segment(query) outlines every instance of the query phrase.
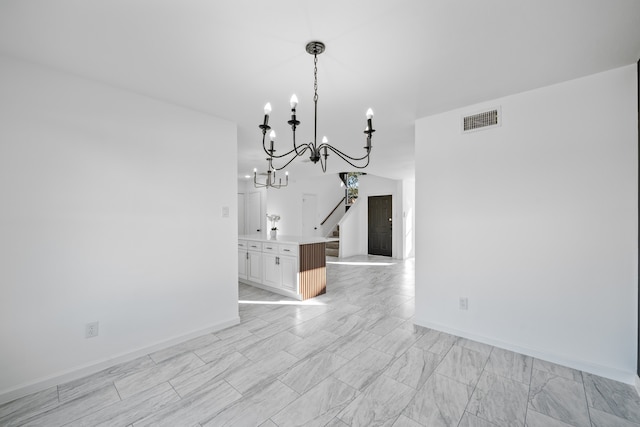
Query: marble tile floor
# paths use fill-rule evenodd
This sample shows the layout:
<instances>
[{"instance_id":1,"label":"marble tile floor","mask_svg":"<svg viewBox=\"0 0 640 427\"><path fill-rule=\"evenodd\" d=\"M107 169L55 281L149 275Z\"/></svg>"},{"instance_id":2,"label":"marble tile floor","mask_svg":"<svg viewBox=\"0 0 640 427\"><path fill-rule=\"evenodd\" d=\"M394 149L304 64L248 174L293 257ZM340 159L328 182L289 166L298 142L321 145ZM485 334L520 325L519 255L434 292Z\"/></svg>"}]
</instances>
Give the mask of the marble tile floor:
<instances>
[{"instance_id":1,"label":"marble tile floor","mask_svg":"<svg viewBox=\"0 0 640 427\"><path fill-rule=\"evenodd\" d=\"M327 265L328 294L302 303L249 286L239 285L241 324L213 334L209 334L71 382L51 388L0 406L0 426L220 426L458 426L597 427L640 426L640 398L633 387L583 372L433 330L414 326L414 260L400 261L382 257L359 257L345 260L330 258Z\"/></svg>"}]
</instances>

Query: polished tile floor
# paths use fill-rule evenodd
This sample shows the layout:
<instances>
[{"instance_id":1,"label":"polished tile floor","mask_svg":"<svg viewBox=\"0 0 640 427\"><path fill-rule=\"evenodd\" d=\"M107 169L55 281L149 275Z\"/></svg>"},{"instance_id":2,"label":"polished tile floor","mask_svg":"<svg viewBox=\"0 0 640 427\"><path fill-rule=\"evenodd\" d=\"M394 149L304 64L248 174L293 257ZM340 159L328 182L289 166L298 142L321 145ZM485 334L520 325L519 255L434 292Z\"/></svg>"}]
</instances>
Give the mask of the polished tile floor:
<instances>
[{"instance_id":1,"label":"polished tile floor","mask_svg":"<svg viewBox=\"0 0 640 427\"><path fill-rule=\"evenodd\" d=\"M361 257L344 260L328 259L328 294L303 303L240 284L240 325L187 342L0 406L0 425L85 426L284 426L490 426L567 427L640 426L640 398L631 386L444 333L414 326L414 261L400 261L379 257Z\"/></svg>"}]
</instances>

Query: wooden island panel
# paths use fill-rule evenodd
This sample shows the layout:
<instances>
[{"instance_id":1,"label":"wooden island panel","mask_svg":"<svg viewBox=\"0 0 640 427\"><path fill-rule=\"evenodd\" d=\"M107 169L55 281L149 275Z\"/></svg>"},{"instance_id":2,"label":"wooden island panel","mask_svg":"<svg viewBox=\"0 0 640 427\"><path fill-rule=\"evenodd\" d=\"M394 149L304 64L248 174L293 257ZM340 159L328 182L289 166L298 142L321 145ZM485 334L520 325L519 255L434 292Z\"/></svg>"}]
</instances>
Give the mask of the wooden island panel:
<instances>
[{"instance_id":1,"label":"wooden island panel","mask_svg":"<svg viewBox=\"0 0 640 427\"><path fill-rule=\"evenodd\" d=\"M299 292L303 300L315 297L322 294L326 293L326 265L325 242L320 243L304 244L299 246L299 259L300 263L299 274Z\"/></svg>"}]
</instances>

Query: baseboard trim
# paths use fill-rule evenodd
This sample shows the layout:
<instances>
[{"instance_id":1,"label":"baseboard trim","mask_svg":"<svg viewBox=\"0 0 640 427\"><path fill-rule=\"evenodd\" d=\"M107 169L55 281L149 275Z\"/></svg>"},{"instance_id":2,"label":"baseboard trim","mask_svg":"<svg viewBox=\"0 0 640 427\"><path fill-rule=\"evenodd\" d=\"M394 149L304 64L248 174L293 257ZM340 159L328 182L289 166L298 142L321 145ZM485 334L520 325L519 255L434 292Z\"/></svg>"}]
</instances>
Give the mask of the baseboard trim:
<instances>
[{"instance_id":1,"label":"baseboard trim","mask_svg":"<svg viewBox=\"0 0 640 427\"><path fill-rule=\"evenodd\" d=\"M640 391L640 384L637 383L637 376L635 372L628 372L606 366L596 364L586 361L573 359L565 356L534 348L521 346L500 340L479 335L460 330L422 319L415 318L414 323L419 326L425 327L494 346L561 365L628 384L635 386Z\"/></svg>"},{"instance_id":2,"label":"baseboard trim","mask_svg":"<svg viewBox=\"0 0 640 427\"><path fill-rule=\"evenodd\" d=\"M285 289L272 287L264 284L252 281L245 279L240 278L237 280L241 283L245 284L265 290L274 293L301 301L302 301L302 296L299 294Z\"/></svg>"},{"instance_id":3,"label":"baseboard trim","mask_svg":"<svg viewBox=\"0 0 640 427\"><path fill-rule=\"evenodd\" d=\"M137 358L166 348L209 333L213 333L222 330L240 323L240 318L237 316L228 320L200 329L164 340L151 345L139 348L132 351L95 361L61 372L0 392L0 405L14 400L46 389L61 384L71 381L93 374L117 364L128 362Z\"/></svg>"}]
</instances>

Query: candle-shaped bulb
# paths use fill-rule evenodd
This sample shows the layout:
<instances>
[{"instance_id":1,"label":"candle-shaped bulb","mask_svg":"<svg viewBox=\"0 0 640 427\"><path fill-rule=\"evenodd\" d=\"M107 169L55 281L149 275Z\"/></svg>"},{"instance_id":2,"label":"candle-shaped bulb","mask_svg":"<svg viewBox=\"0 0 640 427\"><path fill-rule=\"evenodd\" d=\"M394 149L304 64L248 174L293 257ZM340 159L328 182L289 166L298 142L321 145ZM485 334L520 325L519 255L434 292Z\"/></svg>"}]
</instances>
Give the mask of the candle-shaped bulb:
<instances>
[{"instance_id":1,"label":"candle-shaped bulb","mask_svg":"<svg viewBox=\"0 0 640 427\"><path fill-rule=\"evenodd\" d=\"M263 130L264 133L268 129L269 115L272 112L271 105L269 102L265 105L264 110L264 114L265 112L263 124L260 126Z\"/></svg>"},{"instance_id":2,"label":"candle-shaped bulb","mask_svg":"<svg viewBox=\"0 0 640 427\"><path fill-rule=\"evenodd\" d=\"M371 119L373 116L374 115L372 110L373 109L369 108L366 113L366 117L367 119Z\"/></svg>"},{"instance_id":3,"label":"candle-shaped bulb","mask_svg":"<svg viewBox=\"0 0 640 427\"><path fill-rule=\"evenodd\" d=\"M290 105L292 109L295 109L298 103L298 99L296 95L294 94L293 94L290 99Z\"/></svg>"},{"instance_id":4,"label":"candle-shaped bulb","mask_svg":"<svg viewBox=\"0 0 640 427\"><path fill-rule=\"evenodd\" d=\"M323 136L322 141L323 145L324 144L328 143L328 140L326 136Z\"/></svg>"},{"instance_id":5,"label":"candle-shaped bulb","mask_svg":"<svg viewBox=\"0 0 640 427\"><path fill-rule=\"evenodd\" d=\"M257 168L254 168L253 170L254 174L257 173Z\"/></svg>"},{"instance_id":6,"label":"candle-shaped bulb","mask_svg":"<svg viewBox=\"0 0 640 427\"><path fill-rule=\"evenodd\" d=\"M270 134L269 135L271 141L275 141L276 137L276 134L274 130L271 130Z\"/></svg>"},{"instance_id":7,"label":"candle-shaped bulb","mask_svg":"<svg viewBox=\"0 0 640 427\"><path fill-rule=\"evenodd\" d=\"M288 176L288 171L287 172L286 170L285 175Z\"/></svg>"}]
</instances>

